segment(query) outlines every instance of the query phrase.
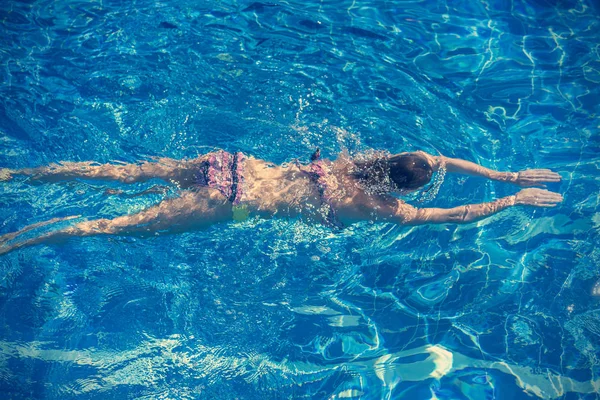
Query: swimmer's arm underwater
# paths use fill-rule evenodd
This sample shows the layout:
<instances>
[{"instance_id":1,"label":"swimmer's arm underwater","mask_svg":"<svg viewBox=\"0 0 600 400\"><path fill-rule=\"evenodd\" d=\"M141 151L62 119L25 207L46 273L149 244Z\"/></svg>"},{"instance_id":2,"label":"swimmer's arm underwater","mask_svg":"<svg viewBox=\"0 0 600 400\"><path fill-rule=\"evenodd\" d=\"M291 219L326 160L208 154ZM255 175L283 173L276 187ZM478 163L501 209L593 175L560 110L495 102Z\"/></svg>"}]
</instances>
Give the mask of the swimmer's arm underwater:
<instances>
[{"instance_id":1,"label":"swimmer's arm underwater","mask_svg":"<svg viewBox=\"0 0 600 400\"><path fill-rule=\"evenodd\" d=\"M435 156L422 152L418 152L425 156L435 171L443 167L449 172L481 177L502 182L508 182L523 187L532 187L532 186L544 188L547 186L543 183L554 182L560 182L561 178L559 174L548 169L534 169L517 172L503 172L490 169L469 161L461 159L442 156Z\"/></svg>"},{"instance_id":2,"label":"swimmer's arm underwater","mask_svg":"<svg viewBox=\"0 0 600 400\"><path fill-rule=\"evenodd\" d=\"M554 207L564 199L560 194L540 189L531 189L524 189L515 195L509 196L490 202L460 206L447 209L439 208L423 208L419 209L400 201L397 202L397 207L391 216L387 218L383 217L389 221L407 225L417 225L435 223L469 223L479 220L497 213L509 207L519 205L526 205L538 207Z\"/></svg>"}]
</instances>

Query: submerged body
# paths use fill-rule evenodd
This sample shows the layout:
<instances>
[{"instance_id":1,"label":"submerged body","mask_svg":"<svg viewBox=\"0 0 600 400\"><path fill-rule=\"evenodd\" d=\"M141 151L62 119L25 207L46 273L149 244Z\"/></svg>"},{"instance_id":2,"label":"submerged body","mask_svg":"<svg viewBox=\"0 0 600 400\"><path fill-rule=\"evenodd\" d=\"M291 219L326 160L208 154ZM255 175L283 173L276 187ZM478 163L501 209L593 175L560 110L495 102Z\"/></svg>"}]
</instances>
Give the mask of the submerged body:
<instances>
[{"instance_id":1,"label":"submerged body","mask_svg":"<svg viewBox=\"0 0 600 400\"><path fill-rule=\"evenodd\" d=\"M468 174L511 183L521 186L544 186L543 182L559 182L561 176L549 170L530 170L517 173L494 171L464 160L432 155L423 152L403 153L393 156L379 154L370 161L357 161L344 154L332 161L320 159L318 150L307 165L297 162L279 165L238 153L218 151L189 160L161 158L153 162L122 165L66 162L58 165L20 170L2 170L2 180L8 181L15 175L28 176L30 180L52 182L81 178L85 179L116 180L125 183L141 182L157 178L178 186L181 190L178 197L168 199L139 213L110 219L99 219L86 221L30 239L11 243L20 233L61 220L56 219L28 226L19 231L0 236L0 255L21 247L49 242L73 236L86 236L100 234L138 235L185 231L204 228L213 224L255 216L263 218L290 217L340 228L359 221L371 220L404 224L442 223L462 223L474 221L515 205L529 205L543 207L553 207L562 200L562 195L539 189L525 189L514 195L486 203L466 205L448 209L432 208L416 208L393 196L406 194L422 186L430 180L433 173L439 170Z\"/></svg>"},{"instance_id":2,"label":"submerged body","mask_svg":"<svg viewBox=\"0 0 600 400\"><path fill-rule=\"evenodd\" d=\"M441 223L448 222L461 223L470 222L497 212L507 207L515 205L529 205L543 207L552 207L562 200L562 195L538 189L524 189L518 195L510 196L491 202L461 206L449 209L431 208L417 208L387 193L369 193L362 184L352 177L353 162L350 158L343 156L333 161L326 160L321 164L326 173L325 194L319 193L319 188L307 172L308 167L297 163L281 166L253 158L249 158L246 164L249 177L246 181L243 200L250 213L265 217L271 217L275 215L290 217L301 216L308 220L328 223L323 208L323 197L327 197L327 203L335 212L336 217L341 226L367 220L391 222L401 224ZM463 160L431 155L423 152L416 153L426 159L434 171L444 168L451 172L456 172L479 176L494 180L511 183L521 186L546 186L541 182L560 182L560 176L549 170L529 170L518 173L493 171Z\"/></svg>"}]
</instances>

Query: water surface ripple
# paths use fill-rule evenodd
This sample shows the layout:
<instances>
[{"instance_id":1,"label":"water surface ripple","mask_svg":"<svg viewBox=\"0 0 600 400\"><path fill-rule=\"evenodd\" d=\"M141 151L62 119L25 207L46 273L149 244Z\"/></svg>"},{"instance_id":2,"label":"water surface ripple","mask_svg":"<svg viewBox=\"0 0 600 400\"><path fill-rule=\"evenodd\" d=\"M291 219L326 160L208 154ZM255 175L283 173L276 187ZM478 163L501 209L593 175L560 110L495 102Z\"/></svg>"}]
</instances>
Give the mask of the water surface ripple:
<instances>
[{"instance_id":1,"label":"water surface ripple","mask_svg":"<svg viewBox=\"0 0 600 400\"><path fill-rule=\"evenodd\" d=\"M469 159L495 169L553 168L563 175L563 184L550 188L565 194L565 204L553 210L512 209L477 224L410 227L360 223L339 233L291 219L222 224L206 231L147 239L95 237L21 250L0 258L0 397L15 399L124 399L267 398L455 399L598 398L600 375L600 254L599 156L600 10L595 0L320 1L302 2L97 0L8 0L0 3L0 167L21 168L66 160L133 161L153 156L192 157L216 148L241 151L279 163L308 157L317 145L328 158L343 150L387 149L392 152L419 149ZM156 183L127 186L85 181L32 186L20 179L0 186L1 234L56 216L112 217L140 210L163 199L164 195L106 196L106 189L117 187L136 194ZM424 205L443 207L486 200L516 192L515 188L471 178L447 176L440 196Z\"/></svg>"}]
</instances>

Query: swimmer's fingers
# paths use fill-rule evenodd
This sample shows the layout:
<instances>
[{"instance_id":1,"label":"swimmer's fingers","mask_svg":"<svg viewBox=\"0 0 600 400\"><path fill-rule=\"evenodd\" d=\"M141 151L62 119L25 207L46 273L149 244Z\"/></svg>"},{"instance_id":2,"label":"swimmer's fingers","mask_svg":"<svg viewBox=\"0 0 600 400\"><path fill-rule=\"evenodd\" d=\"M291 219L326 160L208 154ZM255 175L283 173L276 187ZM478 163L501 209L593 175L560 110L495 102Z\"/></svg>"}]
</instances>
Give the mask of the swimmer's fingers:
<instances>
[{"instance_id":1,"label":"swimmer's fingers","mask_svg":"<svg viewBox=\"0 0 600 400\"><path fill-rule=\"evenodd\" d=\"M534 188L524 189L517 193L515 197L515 204L522 205L526 205L538 207L555 207L559 203L563 201L563 197L559 193L551 192L546 190Z\"/></svg>"},{"instance_id":2,"label":"swimmer's fingers","mask_svg":"<svg viewBox=\"0 0 600 400\"><path fill-rule=\"evenodd\" d=\"M562 203L562 196L558 195L561 197L557 198L545 198L547 199L542 198L538 199L533 205L537 207L541 207L548 208L556 207L561 201Z\"/></svg>"},{"instance_id":3,"label":"swimmer's fingers","mask_svg":"<svg viewBox=\"0 0 600 400\"><path fill-rule=\"evenodd\" d=\"M531 186L544 188L547 186L543 183L555 183L561 181L561 176L557 173L548 169L532 169L518 172L517 177L514 183L522 187L531 187Z\"/></svg>"}]
</instances>

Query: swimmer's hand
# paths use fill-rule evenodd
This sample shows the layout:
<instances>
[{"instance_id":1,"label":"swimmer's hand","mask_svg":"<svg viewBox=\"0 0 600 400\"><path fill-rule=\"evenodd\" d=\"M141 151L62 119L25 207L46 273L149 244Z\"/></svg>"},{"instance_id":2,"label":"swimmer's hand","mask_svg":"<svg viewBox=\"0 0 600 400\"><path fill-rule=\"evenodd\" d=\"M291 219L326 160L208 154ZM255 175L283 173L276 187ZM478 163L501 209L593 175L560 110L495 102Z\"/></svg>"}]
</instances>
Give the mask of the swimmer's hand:
<instances>
[{"instance_id":1,"label":"swimmer's hand","mask_svg":"<svg viewBox=\"0 0 600 400\"><path fill-rule=\"evenodd\" d=\"M0 168L0 182L8 181L12 180L12 172L10 169L6 168Z\"/></svg>"},{"instance_id":2,"label":"swimmer's hand","mask_svg":"<svg viewBox=\"0 0 600 400\"><path fill-rule=\"evenodd\" d=\"M522 187L537 187L546 188L546 185L543 183L556 182L561 182L561 177L559 174L548 169L532 169L518 172L513 174L514 178L513 177L512 183Z\"/></svg>"},{"instance_id":3,"label":"swimmer's hand","mask_svg":"<svg viewBox=\"0 0 600 400\"><path fill-rule=\"evenodd\" d=\"M541 189L533 188L524 189L519 192L515 195L515 205L526 205L538 207L555 207L558 203L562 202L563 198L560 194Z\"/></svg>"}]
</instances>

